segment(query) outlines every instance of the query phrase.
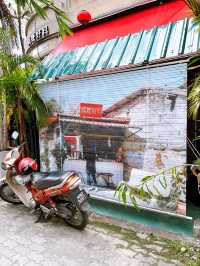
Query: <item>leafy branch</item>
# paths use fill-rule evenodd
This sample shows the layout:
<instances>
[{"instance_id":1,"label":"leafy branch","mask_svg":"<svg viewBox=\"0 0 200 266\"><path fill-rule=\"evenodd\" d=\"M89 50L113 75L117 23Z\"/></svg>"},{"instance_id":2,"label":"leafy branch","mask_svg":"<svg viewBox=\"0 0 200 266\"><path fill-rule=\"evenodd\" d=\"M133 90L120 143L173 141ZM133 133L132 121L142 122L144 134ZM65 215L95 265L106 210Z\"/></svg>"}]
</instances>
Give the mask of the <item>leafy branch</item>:
<instances>
[{"instance_id":1,"label":"leafy branch","mask_svg":"<svg viewBox=\"0 0 200 266\"><path fill-rule=\"evenodd\" d=\"M116 193L118 200L123 202L126 206L130 201L135 209L139 209L139 207L136 198L140 199L144 201L148 201L152 199L152 198L161 199L165 197L160 193L160 192L156 184L157 183L159 183L161 187L165 190L168 188L167 177L167 175L172 177L172 179L176 187L180 186L182 180L181 176L185 176L186 174L186 167L190 166L190 167L195 165L191 164L183 164L185 165L180 165L172 167L168 169L164 169L157 173L153 175L144 176L141 180L139 185L133 185L126 182L121 182L116 189ZM177 170L182 167L182 170ZM152 188L150 188L150 183L151 185ZM128 202L128 198L129 196L129 200Z\"/></svg>"}]
</instances>

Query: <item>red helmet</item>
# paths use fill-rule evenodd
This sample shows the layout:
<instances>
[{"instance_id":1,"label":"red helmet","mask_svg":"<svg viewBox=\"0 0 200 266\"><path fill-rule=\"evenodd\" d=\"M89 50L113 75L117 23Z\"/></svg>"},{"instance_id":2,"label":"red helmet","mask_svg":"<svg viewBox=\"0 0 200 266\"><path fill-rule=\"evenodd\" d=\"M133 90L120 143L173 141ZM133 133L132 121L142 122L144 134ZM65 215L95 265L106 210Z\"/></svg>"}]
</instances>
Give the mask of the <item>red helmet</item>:
<instances>
[{"instance_id":1,"label":"red helmet","mask_svg":"<svg viewBox=\"0 0 200 266\"><path fill-rule=\"evenodd\" d=\"M27 157L25 158L23 158L19 163L18 168L19 172L23 175L27 175L32 173L33 172L37 170L38 166L36 161L31 158Z\"/></svg>"}]
</instances>

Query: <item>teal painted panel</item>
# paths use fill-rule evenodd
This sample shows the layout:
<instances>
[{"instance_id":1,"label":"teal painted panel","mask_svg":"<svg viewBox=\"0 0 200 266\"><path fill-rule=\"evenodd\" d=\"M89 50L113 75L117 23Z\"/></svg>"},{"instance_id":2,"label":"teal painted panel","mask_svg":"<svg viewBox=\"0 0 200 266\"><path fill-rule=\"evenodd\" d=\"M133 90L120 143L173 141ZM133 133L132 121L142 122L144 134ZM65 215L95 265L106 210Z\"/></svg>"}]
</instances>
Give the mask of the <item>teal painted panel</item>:
<instances>
[{"instance_id":1,"label":"teal painted panel","mask_svg":"<svg viewBox=\"0 0 200 266\"><path fill-rule=\"evenodd\" d=\"M128 36L122 37L119 38L117 43L113 50L112 55L108 63L106 68L113 68L117 66L118 66L124 52L127 45L128 41L130 37L130 35L126 35Z\"/></svg>"},{"instance_id":2,"label":"teal painted panel","mask_svg":"<svg viewBox=\"0 0 200 266\"><path fill-rule=\"evenodd\" d=\"M199 44L199 35L198 26L193 23L192 19L190 19L189 22L188 26L187 35L185 43L185 47L184 52L185 54L194 52L198 50Z\"/></svg>"},{"instance_id":3,"label":"teal painted panel","mask_svg":"<svg viewBox=\"0 0 200 266\"><path fill-rule=\"evenodd\" d=\"M54 57L53 57L50 55L46 57L41 63L37 65L33 72L31 77L29 78L32 80L36 80L44 77L44 76L48 70L51 65L54 64Z\"/></svg>"},{"instance_id":4,"label":"teal painted panel","mask_svg":"<svg viewBox=\"0 0 200 266\"><path fill-rule=\"evenodd\" d=\"M67 67L65 70L65 74L72 74L75 68L80 64L81 60L81 58L84 54L87 49L87 47L80 47L82 48L78 48L73 51L73 54L71 58L68 62Z\"/></svg>"},{"instance_id":5,"label":"teal painted panel","mask_svg":"<svg viewBox=\"0 0 200 266\"><path fill-rule=\"evenodd\" d=\"M55 68L56 70L57 68L60 64L61 60L63 56L63 53L58 55L54 58L52 58L52 59L48 64L48 68L46 74L44 76L45 80L46 79L53 77L55 72Z\"/></svg>"},{"instance_id":6,"label":"teal painted panel","mask_svg":"<svg viewBox=\"0 0 200 266\"><path fill-rule=\"evenodd\" d=\"M59 67L58 65L57 69L55 69L56 76L62 76L66 67L71 59L74 53L74 51L70 51L66 53L65 53L61 61Z\"/></svg>"},{"instance_id":7,"label":"teal painted panel","mask_svg":"<svg viewBox=\"0 0 200 266\"><path fill-rule=\"evenodd\" d=\"M72 59L75 53L76 53L76 49L72 50L66 53L66 55L64 59L63 57L63 62L61 62L60 72L60 76L68 74L69 63Z\"/></svg>"},{"instance_id":8,"label":"teal painted panel","mask_svg":"<svg viewBox=\"0 0 200 266\"><path fill-rule=\"evenodd\" d=\"M167 45L167 41L170 33L170 24L168 24L163 26L162 26L158 28L157 29L153 42L152 48L151 51L149 58L149 61L161 58L162 57L163 57L166 45Z\"/></svg>"},{"instance_id":9,"label":"teal painted panel","mask_svg":"<svg viewBox=\"0 0 200 266\"><path fill-rule=\"evenodd\" d=\"M83 72L85 72L86 64L87 66L88 61L92 55L94 50L95 50L95 48L97 44L92 44L94 45L87 46L85 49L83 54L80 59L77 63L76 67L75 68L71 74L75 74L78 73L76 74Z\"/></svg>"},{"instance_id":10,"label":"teal painted panel","mask_svg":"<svg viewBox=\"0 0 200 266\"><path fill-rule=\"evenodd\" d=\"M150 52L153 42L156 31L156 28L152 28L152 29L144 31L138 48L135 58L133 62L135 64L141 63L148 59L148 56Z\"/></svg>"},{"instance_id":11,"label":"teal painted panel","mask_svg":"<svg viewBox=\"0 0 200 266\"><path fill-rule=\"evenodd\" d=\"M51 55L50 57L50 55L48 56L47 57L43 59L42 64L46 67L47 67L52 63L55 58Z\"/></svg>"},{"instance_id":12,"label":"teal painted panel","mask_svg":"<svg viewBox=\"0 0 200 266\"><path fill-rule=\"evenodd\" d=\"M94 51L88 62L85 70L87 71L85 72L89 72L94 70L95 68L95 67L99 61L100 58L102 53L103 53L104 49L106 45L106 42L101 42L96 45L98 46L96 46Z\"/></svg>"},{"instance_id":13,"label":"teal painted panel","mask_svg":"<svg viewBox=\"0 0 200 266\"><path fill-rule=\"evenodd\" d=\"M138 32L140 33L131 34L127 45L123 55L122 57L119 65L121 66L130 64L133 61L136 54L141 37L143 32Z\"/></svg>"},{"instance_id":14,"label":"teal painted panel","mask_svg":"<svg viewBox=\"0 0 200 266\"><path fill-rule=\"evenodd\" d=\"M186 29L187 20L181 20L171 24L171 29L169 41L165 56L165 57L169 57L176 56L181 52L183 43L184 41L183 36L184 38L184 33Z\"/></svg>"},{"instance_id":15,"label":"teal painted panel","mask_svg":"<svg viewBox=\"0 0 200 266\"><path fill-rule=\"evenodd\" d=\"M184 21L183 19L183 26L180 40L179 49L179 54L183 54L184 52L186 38L187 34L188 24L189 21L187 17Z\"/></svg>"},{"instance_id":16,"label":"teal painted panel","mask_svg":"<svg viewBox=\"0 0 200 266\"><path fill-rule=\"evenodd\" d=\"M108 62L112 55L113 50L118 40L118 38L114 39L108 40L106 44L103 52L100 59L99 60L98 64L96 65L95 70L99 70L104 68L106 67Z\"/></svg>"}]
</instances>

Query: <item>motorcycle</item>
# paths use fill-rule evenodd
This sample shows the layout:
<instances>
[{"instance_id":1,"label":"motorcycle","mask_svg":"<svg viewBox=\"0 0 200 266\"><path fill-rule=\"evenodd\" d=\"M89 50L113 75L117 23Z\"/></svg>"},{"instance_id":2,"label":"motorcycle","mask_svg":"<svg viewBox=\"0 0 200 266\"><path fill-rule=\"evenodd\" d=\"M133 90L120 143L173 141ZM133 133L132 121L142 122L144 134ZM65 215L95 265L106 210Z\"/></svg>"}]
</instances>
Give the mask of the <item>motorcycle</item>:
<instances>
[{"instance_id":1,"label":"motorcycle","mask_svg":"<svg viewBox=\"0 0 200 266\"><path fill-rule=\"evenodd\" d=\"M32 213L38 213L39 215L37 222L42 219L47 220L53 216L57 216L63 219L71 226L81 230L85 228L88 223L88 196L84 189L80 189L81 180L79 176L76 172L66 172L61 174L57 172L45 173L36 172L38 167L36 161L29 157L23 158L22 153L23 147L25 143L13 148L7 153L1 166L6 172L5 177L1 180L0 187L0 195L1 199L9 203L15 204L19 204L23 203L26 207L30 208Z\"/></svg>"}]
</instances>

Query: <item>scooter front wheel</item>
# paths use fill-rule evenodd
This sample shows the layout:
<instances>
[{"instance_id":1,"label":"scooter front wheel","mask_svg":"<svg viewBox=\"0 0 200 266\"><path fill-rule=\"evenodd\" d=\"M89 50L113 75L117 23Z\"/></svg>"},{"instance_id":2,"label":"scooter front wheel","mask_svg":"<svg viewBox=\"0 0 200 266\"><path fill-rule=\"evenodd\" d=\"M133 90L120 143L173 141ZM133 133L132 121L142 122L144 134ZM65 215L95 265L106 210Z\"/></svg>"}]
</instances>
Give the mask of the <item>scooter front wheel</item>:
<instances>
[{"instance_id":1,"label":"scooter front wheel","mask_svg":"<svg viewBox=\"0 0 200 266\"><path fill-rule=\"evenodd\" d=\"M21 200L17 197L17 196L11 189L8 184L2 184L0 187L0 198L5 201L9 203L16 204L22 204Z\"/></svg>"}]
</instances>

